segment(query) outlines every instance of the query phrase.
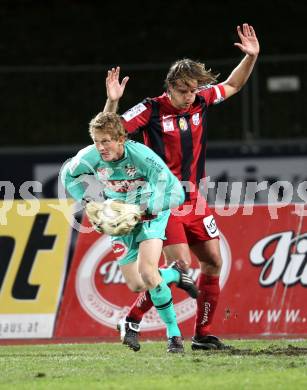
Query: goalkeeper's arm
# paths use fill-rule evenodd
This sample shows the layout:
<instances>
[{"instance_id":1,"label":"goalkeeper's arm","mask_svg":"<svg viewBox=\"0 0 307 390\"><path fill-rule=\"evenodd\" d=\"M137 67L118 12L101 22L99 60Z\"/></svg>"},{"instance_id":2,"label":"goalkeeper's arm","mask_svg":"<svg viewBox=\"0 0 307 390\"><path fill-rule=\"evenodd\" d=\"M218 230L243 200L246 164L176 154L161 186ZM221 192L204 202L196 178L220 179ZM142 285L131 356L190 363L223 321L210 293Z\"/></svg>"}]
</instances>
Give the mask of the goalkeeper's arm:
<instances>
[{"instance_id":1,"label":"goalkeeper's arm","mask_svg":"<svg viewBox=\"0 0 307 390\"><path fill-rule=\"evenodd\" d=\"M148 201L148 205L147 212L152 214L156 214L161 211L170 209L175 208L182 204L185 198L184 192L181 184L177 178L172 174L170 170L166 167L167 168L157 175L153 174L151 179L151 183L153 191Z\"/></svg>"},{"instance_id":2,"label":"goalkeeper's arm","mask_svg":"<svg viewBox=\"0 0 307 390\"><path fill-rule=\"evenodd\" d=\"M139 154L135 154L134 158L138 165L142 167L142 170L150 186L150 192L146 194L149 196L145 201L147 205L146 213L156 214L161 211L171 209L177 207L183 203L185 197L183 189L179 181L159 156L143 144Z\"/></svg>"},{"instance_id":3,"label":"goalkeeper's arm","mask_svg":"<svg viewBox=\"0 0 307 390\"><path fill-rule=\"evenodd\" d=\"M61 180L63 185L67 191L75 200L79 202L85 207L84 199L100 199L104 200L103 196L101 197L103 186L95 177L93 173L93 169L87 161L80 159L76 157L64 164L61 170L60 174Z\"/></svg>"},{"instance_id":4,"label":"goalkeeper's arm","mask_svg":"<svg viewBox=\"0 0 307 390\"><path fill-rule=\"evenodd\" d=\"M64 165L61 170L60 175L62 183L65 188L72 197L77 201L81 202L84 197L85 191L84 185L83 185L80 177L81 175L77 176L73 176L70 172L70 161Z\"/></svg>"}]
</instances>

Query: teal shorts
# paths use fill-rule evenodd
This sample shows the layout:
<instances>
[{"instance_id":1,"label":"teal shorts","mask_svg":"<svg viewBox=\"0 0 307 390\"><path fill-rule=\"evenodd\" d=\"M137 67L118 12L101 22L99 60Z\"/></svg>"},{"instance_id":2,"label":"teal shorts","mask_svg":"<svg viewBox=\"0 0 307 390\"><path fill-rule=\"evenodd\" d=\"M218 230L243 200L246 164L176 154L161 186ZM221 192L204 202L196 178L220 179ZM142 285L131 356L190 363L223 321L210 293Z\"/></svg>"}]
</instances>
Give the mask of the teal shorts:
<instances>
[{"instance_id":1,"label":"teal shorts","mask_svg":"<svg viewBox=\"0 0 307 390\"><path fill-rule=\"evenodd\" d=\"M170 210L166 210L159 213L154 219L142 222L137 225L131 234L123 236L112 236L111 238L113 251L116 256L117 254L117 264L121 266L134 262L137 260L139 244L143 241L156 238L160 239L165 240L165 231L166 227L170 214Z\"/></svg>"}]
</instances>

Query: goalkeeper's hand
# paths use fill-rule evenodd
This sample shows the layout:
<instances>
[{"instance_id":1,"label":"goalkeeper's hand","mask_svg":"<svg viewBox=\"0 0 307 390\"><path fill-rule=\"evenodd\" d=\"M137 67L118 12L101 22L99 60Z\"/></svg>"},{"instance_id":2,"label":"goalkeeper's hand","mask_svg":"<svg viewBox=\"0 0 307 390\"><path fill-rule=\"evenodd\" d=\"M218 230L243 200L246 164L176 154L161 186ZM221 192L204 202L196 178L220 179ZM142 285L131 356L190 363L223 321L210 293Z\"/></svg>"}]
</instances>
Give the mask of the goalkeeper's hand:
<instances>
[{"instance_id":1,"label":"goalkeeper's hand","mask_svg":"<svg viewBox=\"0 0 307 390\"><path fill-rule=\"evenodd\" d=\"M87 201L85 205L85 211L90 222L96 231L113 236L119 236L129 234L141 220L142 214L140 207L137 205L125 203L119 200L113 200L109 199L103 202Z\"/></svg>"}]
</instances>

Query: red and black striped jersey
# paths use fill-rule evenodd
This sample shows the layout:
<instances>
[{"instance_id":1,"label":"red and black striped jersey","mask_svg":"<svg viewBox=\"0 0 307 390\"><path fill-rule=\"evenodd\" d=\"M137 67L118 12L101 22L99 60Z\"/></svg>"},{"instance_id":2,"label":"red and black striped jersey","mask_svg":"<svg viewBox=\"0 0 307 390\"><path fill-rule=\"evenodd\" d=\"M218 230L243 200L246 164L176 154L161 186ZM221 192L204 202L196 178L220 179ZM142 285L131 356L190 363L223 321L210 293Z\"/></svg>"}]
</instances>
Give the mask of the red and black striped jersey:
<instances>
[{"instance_id":1,"label":"red and black striped jersey","mask_svg":"<svg viewBox=\"0 0 307 390\"><path fill-rule=\"evenodd\" d=\"M129 110L122 115L123 122L124 126L128 133L132 134L143 130L144 140L145 144L157 153L162 158L173 173L182 183L185 187L187 199L194 199L197 195L198 184L205 175L205 164L207 133L206 129L207 119L207 110L208 106L218 103L224 100L225 94L224 87L220 84L201 89L196 95L195 101L188 110L181 111L173 107L166 93L158 97L146 99Z\"/></svg>"}]
</instances>

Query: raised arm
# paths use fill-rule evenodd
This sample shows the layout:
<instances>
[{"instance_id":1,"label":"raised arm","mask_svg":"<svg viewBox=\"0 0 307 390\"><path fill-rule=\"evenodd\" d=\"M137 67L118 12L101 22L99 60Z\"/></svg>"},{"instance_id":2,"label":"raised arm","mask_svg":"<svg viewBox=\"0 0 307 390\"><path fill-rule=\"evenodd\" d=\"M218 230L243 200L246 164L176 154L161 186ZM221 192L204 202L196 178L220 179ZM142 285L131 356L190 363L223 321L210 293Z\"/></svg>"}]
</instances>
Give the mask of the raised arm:
<instances>
[{"instance_id":1,"label":"raised arm","mask_svg":"<svg viewBox=\"0 0 307 390\"><path fill-rule=\"evenodd\" d=\"M121 83L119 82L120 68L119 66L108 71L106 79L106 83L107 99L103 112L116 112L118 107L118 103L124 92L126 84L130 78L128 76L124 77Z\"/></svg>"},{"instance_id":2,"label":"raised arm","mask_svg":"<svg viewBox=\"0 0 307 390\"><path fill-rule=\"evenodd\" d=\"M228 98L236 93L244 86L248 79L253 69L259 53L260 48L259 43L254 30L253 27L245 23L242 27L237 26L237 31L241 42L233 44L238 47L242 52L246 54L242 61L239 64L231 73L227 79L222 83L225 89L225 98Z\"/></svg>"}]
</instances>

